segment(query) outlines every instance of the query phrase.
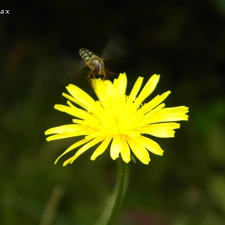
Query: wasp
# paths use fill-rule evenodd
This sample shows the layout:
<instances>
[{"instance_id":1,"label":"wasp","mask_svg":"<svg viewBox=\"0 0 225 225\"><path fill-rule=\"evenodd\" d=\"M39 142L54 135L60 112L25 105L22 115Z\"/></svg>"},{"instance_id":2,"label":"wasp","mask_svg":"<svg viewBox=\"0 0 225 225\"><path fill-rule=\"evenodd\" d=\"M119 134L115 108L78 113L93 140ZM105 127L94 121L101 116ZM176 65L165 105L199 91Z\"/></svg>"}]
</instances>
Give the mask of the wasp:
<instances>
[{"instance_id":1,"label":"wasp","mask_svg":"<svg viewBox=\"0 0 225 225\"><path fill-rule=\"evenodd\" d=\"M102 58L101 58L97 55L89 50L85 48L81 48L79 51L79 54L80 56L83 60L86 65L91 69L88 74L88 78L90 79L92 78L96 78L97 74L99 76L103 76L102 80L108 79L109 76L115 74L111 72L105 67L105 64Z\"/></svg>"}]
</instances>

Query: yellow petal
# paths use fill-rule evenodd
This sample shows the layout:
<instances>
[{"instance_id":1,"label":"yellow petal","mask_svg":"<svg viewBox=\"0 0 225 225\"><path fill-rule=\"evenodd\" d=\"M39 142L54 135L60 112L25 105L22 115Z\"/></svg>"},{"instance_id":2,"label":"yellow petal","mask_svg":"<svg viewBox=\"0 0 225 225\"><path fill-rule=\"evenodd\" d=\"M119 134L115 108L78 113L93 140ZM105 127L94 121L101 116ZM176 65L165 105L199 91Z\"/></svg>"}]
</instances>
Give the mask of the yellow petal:
<instances>
[{"instance_id":1,"label":"yellow petal","mask_svg":"<svg viewBox=\"0 0 225 225\"><path fill-rule=\"evenodd\" d=\"M118 78L119 79L114 79L114 84L113 82L115 98L120 98L120 97L125 95L127 84L127 77L125 73L121 73Z\"/></svg>"},{"instance_id":2,"label":"yellow petal","mask_svg":"<svg viewBox=\"0 0 225 225\"><path fill-rule=\"evenodd\" d=\"M85 116L87 113L87 112L81 109L79 109L75 107L72 108L64 105L58 104L57 103L54 107L55 109L60 111L63 112L64 112L71 115L75 117L81 118L85 118Z\"/></svg>"},{"instance_id":3,"label":"yellow petal","mask_svg":"<svg viewBox=\"0 0 225 225\"><path fill-rule=\"evenodd\" d=\"M160 75L158 75L154 74L154 75L150 77L150 78L144 87L141 91L139 95L134 103L134 104L138 106L139 105L145 100L143 99L146 99L154 90L155 89L160 77Z\"/></svg>"},{"instance_id":4,"label":"yellow petal","mask_svg":"<svg viewBox=\"0 0 225 225\"><path fill-rule=\"evenodd\" d=\"M76 99L70 95L65 93L62 93L62 96L77 104L78 105L80 105L80 103L81 102L77 101L77 99ZM84 107L83 106L83 108L84 108Z\"/></svg>"},{"instance_id":5,"label":"yellow petal","mask_svg":"<svg viewBox=\"0 0 225 225\"><path fill-rule=\"evenodd\" d=\"M122 134L121 137L121 142L122 146L121 151L121 156L124 162L129 163L131 159L130 154L130 149L128 145L124 136Z\"/></svg>"},{"instance_id":6,"label":"yellow petal","mask_svg":"<svg viewBox=\"0 0 225 225\"><path fill-rule=\"evenodd\" d=\"M142 107L138 110L138 114L143 115L148 112L151 111L162 102L166 99L171 92L169 91L166 92L161 95L158 95L150 101L147 103L142 106L144 107Z\"/></svg>"},{"instance_id":7,"label":"yellow petal","mask_svg":"<svg viewBox=\"0 0 225 225\"><path fill-rule=\"evenodd\" d=\"M111 145L110 151L110 155L113 160L114 160L119 157L119 154L121 150L122 146L121 140L119 135L115 135L113 138Z\"/></svg>"},{"instance_id":8,"label":"yellow petal","mask_svg":"<svg viewBox=\"0 0 225 225\"><path fill-rule=\"evenodd\" d=\"M135 83L133 87L129 96L128 102L130 103L134 101L141 87L143 81L143 77L138 77L138 78Z\"/></svg>"},{"instance_id":9,"label":"yellow petal","mask_svg":"<svg viewBox=\"0 0 225 225\"><path fill-rule=\"evenodd\" d=\"M82 154L93 146L97 144L103 140L102 138L98 138L94 139L90 141L79 149L75 154L73 157L71 157L69 161L65 161L63 165L65 166L69 163L71 164Z\"/></svg>"},{"instance_id":10,"label":"yellow petal","mask_svg":"<svg viewBox=\"0 0 225 225\"><path fill-rule=\"evenodd\" d=\"M155 123L162 122L173 121L188 120L188 115L185 114L188 112L188 107L182 106L180 106L178 107L164 108L159 111L151 116L149 119L149 123Z\"/></svg>"},{"instance_id":11,"label":"yellow petal","mask_svg":"<svg viewBox=\"0 0 225 225\"><path fill-rule=\"evenodd\" d=\"M135 138L131 138L127 136L126 139L127 140L130 147L135 156L144 164L149 164L150 160L150 157L148 151L144 148L142 144L139 143L141 142L136 141Z\"/></svg>"},{"instance_id":12,"label":"yellow petal","mask_svg":"<svg viewBox=\"0 0 225 225\"><path fill-rule=\"evenodd\" d=\"M174 137L174 129L176 129L180 128L180 124L176 123L160 123L158 124L153 124L145 126L143 126L139 128L137 128L138 131L143 134L149 134L158 137L165 138Z\"/></svg>"},{"instance_id":13,"label":"yellow petal","mask_svg":"<svg viewBox=\"0 0 225 225\"><path fill-rule=\"evenodd\" d=\"M110 83L112 82L108 81L110 82L108 83L104 83L104 81L99 78L100 79L93 79L91 80L94 88L94 90L99 100L104 101L105 101L106 97L106 94L107 90L106 90L108 85L111 86L113 85L111 84Z\"/></svg>"},{"instance_id":14,"label":"yellow petal","mask_svg":"<svg viewBox=\"0 0 225 225\"><path fill-rule=\"evenodd\" d=\"M163 103L159 105L152 110L147 113L143 115L142 116L138 110L137 112L133 118L133 122L132 120L134 126L132 127L141 127L149 124L152 123L152 118L153 116L151 115L158 113L156 112L163 110L161 109L165 107L165 104Z\"/></svg>"},{"instance_id":15,"label":"yellow petal","mask_svg":"<svg viewBox=\"0 0 225 225\"><path fill-rule=\"evenodd\" d=\"M110 110L112 100L113 94L114 96L114 91L112 83L109 81L108 80L104 81L100 79L95 79L97 80L93 81L95 84L95 88L94 90L99 99L99 101L104 109L106 110ZM96 111L95 113L94 111L95 115L97 115Z\"/></svg>"},{"instance_id":16,"label":"yellow petal","mask_svg":"<svg viewBox=\"0 0 225 225\"><path fill-rule=\"evenodd\" d=\"M105 90L104 94L106 98L107 95L107 98L111 98L114 94L114 90L112 82L108 80L104 80Z\"/></svg>"},{"instance_id":17,"label":"yellow petal","mask_svg":"<svg viewBox=\"0 0 225 225\"><path fill-rule=\"evenodd\" d=\"M151 152L157 155L162 155L163 153L163 151L159 145L154 141L146 137L142 136L138 136L137 138L137 142L138 141L143 144L144 147Z\"/></svg>"},{"instance_id":18,"label":"yellow petal","mask_svg":"<svg viewBox=\"0 0 225 225\"><path fill-rule=\"evenodd\" d=\"M88 142L90 140L83 139L75 143L68 148L55 160L55 165L61 157L67 153L80 146Z\"/></svg>"},{"instance_id":19,"label":"yellow petal","mask_svg":"<svg viewBox=\"0 0 225 225\"><path fill-rule=\"evenodd\" d=\"M56 134L46 138L47 141L49 141L61 139L73 137L78 136L87 135L91 133L92 131L87 129L85 126L75 124L72 124L68 125L64 125L48 129L49 130L45 131L45 135L47 135Z\"/></svg>"},{"instance_id":20,"label":"yellow petal","mask_svg":"<svg viewBox=\"0 0 225 225\"><path fill-rule=\"evenodd\" d=\"M50 141L62 139L73 137L86 135L87 133L87 131L78 131L80 132L68 133L57 134L47 137L46 140L49 141Z\"/></svg>"},{"instance_id":21,"label":"yellow petal","mask_svg":"<svg viewBox=\"0 0 225 225\"><path fill-rule=\"evenodd\" d=\"M91 111L95 108L95 101L85 92L81 89L74 85L70 84L66 87L68 91L73 97L79 105L88 110Z\"/></svg>"},{"instance_id":22,"label":"yellow petal","mask_svg":"<svg viewBox=\"0 0 225 225\"><path fill-rule=\"evenodd\" d=\"M49 129L45 131L45 135L47 135L59 133L71 133L73 132L85 130L85 127L81 125L73 124L69 124L67 125L63 125L52 128Z\"/></svg>"},{"instance_id":23,"label":"yellow petal","mask_svg":"<svg viewBox=\"0 0 225 225\"><path fill-rule=\"evenodd\" d=\"M70 163L71 164L73 160L73 157L70 157L70 158L65 161L64 160L63 166L65 166L69 164Z\"/></svg>"},{"instance_id":24,"label":"yellow petal","mask_svg":"<svg viewBox=\"0 0 225 225\"><path fill-rule=\"evenodd\" d=\"M106 137L106 138L99 146L94 152L91 157L91 160L94 160L106 150L112 138L113 137L108 136L110 137Z\"/></svg>"}]
</instances>

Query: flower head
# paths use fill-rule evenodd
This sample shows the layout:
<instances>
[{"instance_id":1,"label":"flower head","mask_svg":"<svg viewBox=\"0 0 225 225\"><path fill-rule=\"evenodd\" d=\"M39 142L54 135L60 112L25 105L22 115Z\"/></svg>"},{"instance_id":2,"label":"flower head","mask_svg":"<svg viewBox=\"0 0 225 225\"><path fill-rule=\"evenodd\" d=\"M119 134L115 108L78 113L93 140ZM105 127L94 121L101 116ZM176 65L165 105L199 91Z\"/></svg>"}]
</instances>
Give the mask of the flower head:
<instances>
[{"instance_id":1,"label":"flower head","mask_svg":"<svg viewBox=\"0 0 225 225\"><path fill-rule=\"evenodd\" d=\"M125 73L119 75L118 79L114 79L113 83L107 80L95 79L92 80L93 87L99 101L96 101L85 92L76 86L71 84L66 87L70 95L63 93L63 96L68 99L67 106L56 104L55 109L71 115L74 117L72 124L64 125L49 129L44 133L51 136L47 137L47 141L79 136L84 136L81 139L73 144L67 149L56 159L55 163L65 154L79 147L74 156L66 160L63 165L73 163L76 158L93 146L98 145L91 157L91 160L94 160L100 155L110 146L110 155L113 160L121 156L125 163L130 162L132 156L136 156L143 164L148 164L150 160L149 152L159 155L163 155L163 151L157 143L145 135L150 135L162 138L174 137L175 129L180 128L180 124L172 121L188 120L187 112L188 108L184 106L166 108L163 102L171 92L169 91L155 97L149 102L142 104L145 99L153 92L159 80L160 75L154 75L150 78L145 86L140 91L143 80L142 76L138 78L129 95L125 95L127 84L127 78ZM72 102L81 107L75 106Z\"/></svg>"}]
</instances>

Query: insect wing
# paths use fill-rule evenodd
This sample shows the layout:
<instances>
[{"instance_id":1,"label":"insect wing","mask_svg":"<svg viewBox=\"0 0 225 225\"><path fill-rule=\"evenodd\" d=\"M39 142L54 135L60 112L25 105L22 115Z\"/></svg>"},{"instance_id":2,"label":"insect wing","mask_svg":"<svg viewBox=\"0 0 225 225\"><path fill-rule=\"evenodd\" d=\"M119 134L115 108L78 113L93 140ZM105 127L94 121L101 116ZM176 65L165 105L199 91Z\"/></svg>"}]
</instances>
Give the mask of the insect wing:
<instances>
[{"instance_id":1,"label":"insect wing","mask_svg":"<svg viewBox=\"0 0 225 225\"><path fill-rule=\"evenodd\" d=\"M117 33L112 33L110 36L110 37L106 43L105 46L104 50L101 56L101 57L104 61L106 60L110 60L116 58L124 58L129 56L132 55L131 47L129 45L125 38L121 35Z\"/></svg>"},{"instance_id":2,"label":"insect wing","mask_svg":"<svg viewBox=\"0 0 225 225\"><path fill-rule=\"evenodd\" d=\"M71 76L79 76L83 73L81 73L83 69L87 67L87 66L83 60L81 59L76 59L72 57L67 57L69 56L65 57L64 58L64 62L67 73Z\"/></svg>"}]
</instances>

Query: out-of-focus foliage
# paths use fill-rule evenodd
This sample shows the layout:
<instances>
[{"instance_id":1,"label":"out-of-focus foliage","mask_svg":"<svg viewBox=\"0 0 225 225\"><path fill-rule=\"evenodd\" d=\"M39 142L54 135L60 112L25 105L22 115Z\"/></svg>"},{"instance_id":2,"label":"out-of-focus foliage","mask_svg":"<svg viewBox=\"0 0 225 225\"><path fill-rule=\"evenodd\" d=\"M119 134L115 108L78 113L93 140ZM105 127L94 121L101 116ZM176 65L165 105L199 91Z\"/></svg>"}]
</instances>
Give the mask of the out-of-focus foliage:
<instances>
[{"instance_id":1,"label":"out-of-focus foliage","mask_svg":"<svg viewBox=\"0 0 225 225\"><path fill-rule=\"evenodd\" d=\"M61 94L69 83L73 83L91 92L89 84L85 77L86 69L75 73L66 71L71 59L78 60L78 51L82 46L99 54L103 51L105 43L111 32L118 32L127 40L133 53L124 60L118 58L115 63L109 62L109 69L116 72L127 72L131 85L138 76L148 77L155 73L162 75L157 89L152 96L170 89L172 93L166 102L168 106L183 105L190 107L190 121L181 123L181 129L176 132L176 138L158 141L165 151L163 157L151 155L152 160L149 166L131 163L129 184L117 225L223 225L225 221L225 103L224 97L225 21L224 1L145 1L93 1L87 2L79 1L56 1L51 3L32 2L24 4L10 1L4 5L2 9L10 9L10 15L0 15L0 95L0 141L1 145L0 158L0 225L36 224L45 225L85 225L94 224L100 215L115 184L116 172L115 164L106 153L93 162L89 160L91 150L83 155L72 165L64 167L52 164L57 156L76 140L66 140L49 143L45 141L44 131L50 127L70 123L70 118L52 108L55 103L66 103Z\"/></svg>"}]
</instances>

